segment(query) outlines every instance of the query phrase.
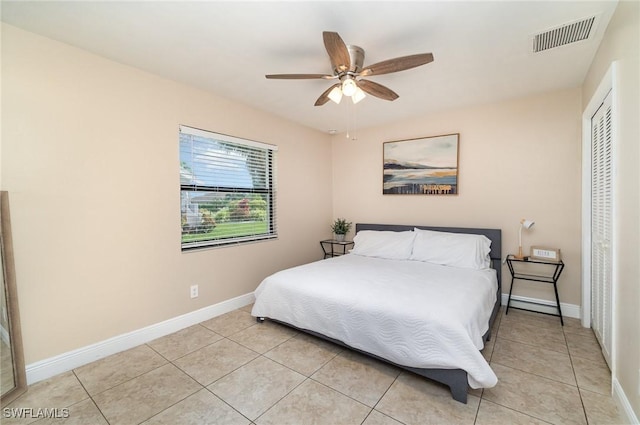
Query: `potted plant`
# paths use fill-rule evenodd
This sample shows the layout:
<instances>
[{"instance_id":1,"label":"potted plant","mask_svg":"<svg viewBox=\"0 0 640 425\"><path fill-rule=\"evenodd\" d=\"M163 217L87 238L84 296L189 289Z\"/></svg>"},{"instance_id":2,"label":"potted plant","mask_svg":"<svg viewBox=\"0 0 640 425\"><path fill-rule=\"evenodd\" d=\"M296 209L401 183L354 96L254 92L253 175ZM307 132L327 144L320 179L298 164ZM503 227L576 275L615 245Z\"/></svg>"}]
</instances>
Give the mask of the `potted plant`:
<instances>
[{"instance_id":1,"label":"potted plant","mask_svg":"<svg viewBox=\"0 0 640 425\"><path fill-rule=\"evenodd\" d=\"M337 218L332 225L331 228L334 234L335 234L336 240L341 242L345 240L345 236L349 231L353 223L345 221L347 220L342 218Z\"/></svg>"}]
</instances>

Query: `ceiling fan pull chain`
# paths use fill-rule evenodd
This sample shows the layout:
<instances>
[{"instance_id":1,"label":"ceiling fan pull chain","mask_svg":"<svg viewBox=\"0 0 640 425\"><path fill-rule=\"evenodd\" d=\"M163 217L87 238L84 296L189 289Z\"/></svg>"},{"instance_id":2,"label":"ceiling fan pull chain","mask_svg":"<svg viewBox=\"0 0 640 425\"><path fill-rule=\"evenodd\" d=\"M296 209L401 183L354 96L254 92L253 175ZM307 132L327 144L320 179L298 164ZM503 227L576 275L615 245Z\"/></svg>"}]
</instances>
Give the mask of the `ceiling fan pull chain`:
<instances>
[{"instance_id":1,"label":"ceiling fan pull chain","mask_svg":"<svg viewBox=\"0 0 640 425\"><path fill-rule=\"evenodd\" d=\"M350 119L349 102L344 102L346 109L347 107L347 112L345 115L347 132L346 130L346 139L348 140L350 137L350 131L349 133L350 127Z\"/></svg>"},{"instance_id":2,"label":"ceiling fan pull chain","mask_svg":"<svg viewBox=\"0 0 640 425\"><path fill-rule=\"evenodd\" d=\"M347 129L346 138L352 140L357 140L357 121L356 104L349 102L345 102L348 104L347 109L348 109L347 114Z\"/></svg>"},{"instance_id":3,"label":"ceiling fan pull chain","mask_svg":"<svg viewBox=\"0 0 640 425\"><path fill-rule=\"evenodd\" d=\"M353 132L352 139L350 140L357 140L357 112L356 107L358 106L354 103L353 102L351 106L352 110Z\"/></svg>"}]
</instances>

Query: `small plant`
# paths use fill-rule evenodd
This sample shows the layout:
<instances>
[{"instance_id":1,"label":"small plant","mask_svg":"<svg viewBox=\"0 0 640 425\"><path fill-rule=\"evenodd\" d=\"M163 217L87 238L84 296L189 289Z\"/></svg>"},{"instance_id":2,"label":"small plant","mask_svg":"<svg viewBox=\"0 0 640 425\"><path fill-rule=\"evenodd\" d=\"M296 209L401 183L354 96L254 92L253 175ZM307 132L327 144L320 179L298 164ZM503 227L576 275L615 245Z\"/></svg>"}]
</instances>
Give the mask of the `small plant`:
<instances>
[{"instance_id":1,"label":"small plant","mask_svg":"<svg viewBox=\"0 0 640 425\"><path fill-rule=\"evenodd\" d=\"M334 234L339 235L346 235L349 231L351 228L352 224L351 222L347 222L346 219L341 218L337 218L332 225L331 228Z\"/></svg>"}]
</instances>

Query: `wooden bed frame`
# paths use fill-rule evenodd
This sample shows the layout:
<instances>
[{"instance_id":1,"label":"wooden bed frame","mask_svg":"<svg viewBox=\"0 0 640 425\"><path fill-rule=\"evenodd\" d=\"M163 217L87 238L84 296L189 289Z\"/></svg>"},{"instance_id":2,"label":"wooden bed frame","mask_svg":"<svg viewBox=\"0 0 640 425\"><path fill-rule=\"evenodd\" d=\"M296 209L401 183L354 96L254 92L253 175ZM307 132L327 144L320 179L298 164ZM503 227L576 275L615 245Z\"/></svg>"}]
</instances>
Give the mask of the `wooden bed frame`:
<instances>
[{"instance_id":1,"label":"wooden bed frame","mask_svg":"<svg viewBox=\"0 0 640 425\"><path fill-rule=\"evenodd\" d=\"M489 323L489 329L483 337L485 343L490 339L492 326L500 310L502 289L501 284L502 267L501 262L501 229L463 228L418 226L383 224L366 224L356 223L356 233L365 230L388 231L405 231L417 228L421 229L454 233L461 233L485 235L491 240L491 265L497 272L498 285L496 302L493 309ZM467 372L461 369L435 369L415 368L399 365L380 357L354 348L342 342L310 330L301 329L281 321L268 319L321 338L391 364L448 386L455 400L466 404L467 400L468 383ZM261 322L265 319L259 317L257 322Z\"/></svg>"}]
</instances>

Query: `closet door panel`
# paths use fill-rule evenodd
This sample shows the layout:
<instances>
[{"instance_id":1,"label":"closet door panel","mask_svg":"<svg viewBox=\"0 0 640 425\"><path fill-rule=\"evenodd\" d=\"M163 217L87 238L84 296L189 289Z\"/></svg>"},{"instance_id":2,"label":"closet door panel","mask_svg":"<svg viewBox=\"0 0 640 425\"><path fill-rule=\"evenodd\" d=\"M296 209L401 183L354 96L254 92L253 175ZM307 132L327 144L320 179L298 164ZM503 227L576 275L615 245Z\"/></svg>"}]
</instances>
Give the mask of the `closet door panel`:
<instances>
[{"instance_id":1,"label":"closet door panel","mask_svg":"<svg viewBox=\"0 0 640 425\"><path fill-rule=\"evenodd\" d=\"M612 320L611 315L612 259L611 253L612 223L612 140L611 94L609 94L592 119L592 186L591 257L592 326L603 351L606 360L610 365Z\"/></svg>"}]
</instances>

